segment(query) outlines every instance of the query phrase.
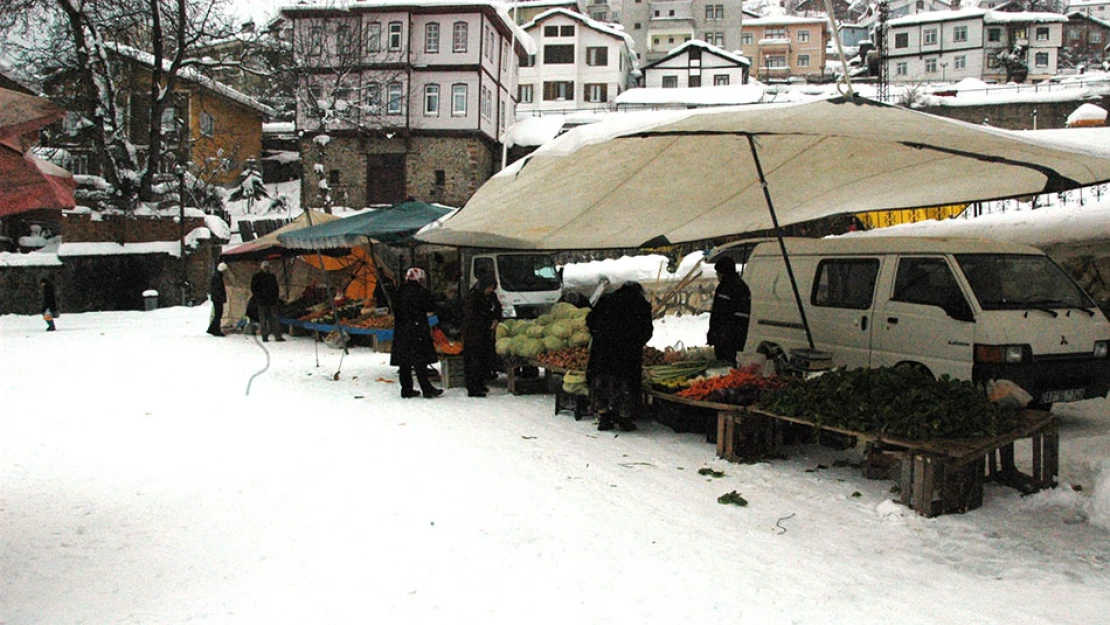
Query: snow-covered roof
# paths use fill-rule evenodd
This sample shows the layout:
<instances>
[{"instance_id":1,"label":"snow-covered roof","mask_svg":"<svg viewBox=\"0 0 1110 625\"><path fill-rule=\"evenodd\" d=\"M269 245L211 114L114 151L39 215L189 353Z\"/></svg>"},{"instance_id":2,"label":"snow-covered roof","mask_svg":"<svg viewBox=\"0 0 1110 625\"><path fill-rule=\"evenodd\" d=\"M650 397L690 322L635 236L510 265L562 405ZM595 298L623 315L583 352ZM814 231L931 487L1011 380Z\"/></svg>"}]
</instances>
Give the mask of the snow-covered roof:
<instances>
[{"instance_id":1,"label":"snow-covered roof","mask_svg":"<svg viewBox=\"0 0 1110 625\"><path fill-rule=\"evenodd\" d=\"M633 70L637 69L636 55L634 54L635 43L632 37L622 29L593 19L585 15L562 8L554 8L543 12L530 21L520 27L526 31L536 28L541 22L556 16L561 16L575 20L593 30L622 40L628 49L633 62Z\"/></svg>"},{"instance_id":2,"label":"snow-covered roof","mask_svg":"<svg viewBox=\"0 0 1110 625\"><path fill-rule=\"evenodd\" d=\"M263 134L292 134L296 132L295 123L293 122L272 122L268 123L264 123L262 127Z\"/></svg>"},{"instance_id":3,"label":"snow-covered roof","mask_svg":"<svg viewBox=\"0 0 1110 625\"><path fill-rule=\"evenodd\" d=\"M645 70L653 68L667 61L684 53L690 48L698 48L741 65L750 66L751 62L748 58L742 55L731 52L702 40L692 39L681 44L672 49L666 56L649 64L643 68Z\"/></svg>"},{"instance_id":4,"label":"snow-covered roof","mask_svg":"<svg viewBox=\"0 0 1110 625\"><path fill-rule=\"evenodd\" d=\"M306 4L288 5L279 7L279 13L290 13L324 11L331 13L351 11L369 11L377 9L388 11L403 11L410 9L488 8L496 13L506 28L515 34L517 40L528 54L535 54L537 50L535 42L516 23L510 13L510 4L487 0L330 0L314 4Z\"/></svg>"},{"instance_id":5,"label":"snow-covered roof","mask_svg":"<svg viewBox=\"0 0 1110 625\"><path fill-rule=\"evenodd\" d=\"M762 84L749 84L747 85L711 86L687 88L639 88L629 89L617 96L615 101L618 106L679 104L697 106L720 106L758 103L762 100L765 92Z\"/></svg>"},{"instance_id":6,"label":"snow-covered roof","mask_svg":"<svg viewBox=\"0 0 1110 625\"><path fill-rule=\"evenodd\" d=\"M193 67L181 67L178 72L179 79L194 83L204 87L229 99L268 116L272 117L277 115L277 111L256 99L241 92L227 85L212 79L198 72ZM121 55L150 67L154 67L155 63L154 55L127 45L113 42L107 42L104 47ZM163 58L163 67L167 72L171 67L171 63Z\"/></svg>"},{"instance_id":7,"label":"snow-covered roof","mask_svg":"<svg viewBox=\"0 0 1110 625\"><path fill-rule=\"evenodd\" d=\"M1073 11L1066 14L1069 20L1073 18L1087 19L1092 23L1097 24L1105 28L1110 29L1110 22L1087 14L1087 12Z\"/></svg>"},{"instance_id":8,"label":"snow-covered roof","mask_svg":"<svg viewBox=\"0 0 1110 625\"><path fill-rule=\"evenodd\" d=\"M1105 122L1107 115L1107 110L1097 105L1090 103L1084 103L1069 115L1066 122L1070 126L1082 121Z\"/></svg>"},{"instance_id":9,"label":"snow-covered roof","mask_svg":"<svg viewBox=\"0 0 1110 625\"><path fill-rule=\"evenodd\" d=\"M1007 12L976 8L966 8L953 11L935 11L918 13L890 20L887 26L894 27L930 23L954 21L972 19L982 19L984 23L995 23L999 24L1016 23L1033 23L1066 22L1068 18L1060 13L1036 12Z\"/></svg>"},{"instance_id":10,"label":"snow-covered roof","mask_svg":"<svg viewBox=\"0 0 1110 625\"><path fill-rule=\"evenodd\" d=\"M764 17L755 19L744 20L743 26L768 26L791 25L818 24L828 24L828 19L785 15L779 16Z\"/></svg>"}]
</instances>

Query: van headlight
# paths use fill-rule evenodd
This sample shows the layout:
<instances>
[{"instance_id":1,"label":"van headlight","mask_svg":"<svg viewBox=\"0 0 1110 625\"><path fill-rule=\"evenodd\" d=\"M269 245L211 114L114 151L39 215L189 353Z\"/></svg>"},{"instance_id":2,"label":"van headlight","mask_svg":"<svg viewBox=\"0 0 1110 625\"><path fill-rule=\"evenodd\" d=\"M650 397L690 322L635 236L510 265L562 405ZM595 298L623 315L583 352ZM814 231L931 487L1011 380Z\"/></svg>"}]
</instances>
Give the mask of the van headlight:
<instances>
[{"instance_id":1,"label":"van headlight","mask_svg":"<svg viewBox=\"0 0 1110 625\"><path fill-rule=\"evenodd\" d=\"M1107 358L1110 354L1110 341L1105 340L1103 341L1095 341L1093 353L1094 358Z\"/></svg>"},{"instance_id":2,"label":"van headlight","mask_svg":"<svg viewBox=\"0 0 1110 625\"><path fill-rule=\"evenodd\" d=\"M1005 363L1010 364L1019 363L1031 359L1031 347L1027 345L988 345L976 344L974 348L975 361L982 363Z\"/></svg>"}]
</instances>

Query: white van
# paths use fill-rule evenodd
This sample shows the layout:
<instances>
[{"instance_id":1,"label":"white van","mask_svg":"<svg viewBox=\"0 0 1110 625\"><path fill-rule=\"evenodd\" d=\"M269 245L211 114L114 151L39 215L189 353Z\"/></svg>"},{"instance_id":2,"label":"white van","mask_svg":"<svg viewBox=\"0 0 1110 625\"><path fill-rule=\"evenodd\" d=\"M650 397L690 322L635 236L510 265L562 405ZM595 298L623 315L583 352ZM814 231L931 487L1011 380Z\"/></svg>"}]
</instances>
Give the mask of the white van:
<instances>
[{"instance_id":1,"label":"white van","mask_svg":"<svg viewBox=\"0 0 1110 625\"><path fill-rule=\"evenodd\" d=\"M1110 323L1091 299L1050 257L1034 247L970 239L899 237L844 237L829 239L784 239L816 350L830 352L834 365L852 368L908 365L923 368L933 375L976 381L1007 379L1019 384L1041 405L1105 396L1110 388ZM745 351L771 353L810 347L777 239L739 242L712 251L711 258L726 254L746 263L742 274L752 293L751 318Z\"/></svg>"},{"instance_id":2,"label":"white van","mask_svg":"<svg viewBox=\"0 0 1110 625\"><path fill-rule=\"evenodd\" d=\"M551 255L543 252L492 252L469 255L467 287L472 286L477 280L477 276L484 273L493 277L497 296L502 307L502 317L507 318L534 318L549 311L562 295L562 279Z\"/></svg>"}]
</instances>

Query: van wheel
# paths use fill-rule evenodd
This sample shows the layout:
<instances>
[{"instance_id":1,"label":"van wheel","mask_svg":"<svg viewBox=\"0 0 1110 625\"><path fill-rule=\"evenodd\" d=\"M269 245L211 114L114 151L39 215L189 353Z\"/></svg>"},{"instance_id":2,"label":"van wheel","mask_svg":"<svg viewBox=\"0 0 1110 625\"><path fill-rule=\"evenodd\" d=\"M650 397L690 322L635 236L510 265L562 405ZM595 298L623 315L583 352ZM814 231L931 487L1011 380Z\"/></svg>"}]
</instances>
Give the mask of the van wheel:
<instances>
[{"instance_id":1,"label":"van wheel","mask_svg":"<svg viewBox=\"0 0 1110 625\"><path fill-rule=\"evenodd\" d=\"M896 368L918 372L923 374L931 379L935 379L935 377L929 369L929 368L920 363L912 362L901 362L894 366Z\"/></svg>"}]
</instances>

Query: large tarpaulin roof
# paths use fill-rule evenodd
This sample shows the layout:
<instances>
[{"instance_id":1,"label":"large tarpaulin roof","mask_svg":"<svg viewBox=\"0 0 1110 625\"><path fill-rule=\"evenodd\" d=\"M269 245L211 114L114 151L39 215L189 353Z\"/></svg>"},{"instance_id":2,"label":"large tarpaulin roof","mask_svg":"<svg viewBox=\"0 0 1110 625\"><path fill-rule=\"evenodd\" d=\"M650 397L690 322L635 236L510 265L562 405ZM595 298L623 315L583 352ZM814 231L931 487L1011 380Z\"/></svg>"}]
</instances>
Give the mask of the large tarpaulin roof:
<instances>
[{"instance_id":1,"label":"large tarpaulin roof","mask_svg":"<svg viewBox=\"0 0 1110 625\"><path fill-rule=\"evenodd\" d=\"M312 210L311 214L306 211L289 223L268 234L224 251L222 257L228 260L248 260L301 255L304 251L286 249L279 240L280 235L310 227L308 223L317 224L340 220L338 216L320 211Z\"/></svg>"},{"instance_id":2,"label":"large tarpaulin roof","mask_svg":"<svg viewBox=\"0 0 1110 625\"><path fill-rule=\"evenodd\" d=\"M455 215L415 235L421 241L450 245L512 249L585 249L630 248L715 239L772 227L767 194L782 226L838 214L883 209L914 208L989 200L1064 190L1110 180L1110 134L1103 134L1101 143L1044 141L1015 132L971 124L857 98L835 98L788 105L766 105L661 113L634 113L572 130L491 178ZM1106 133L1105 129L1074 129L1075 133ZM767 182L765 193L755 155Z\"/></svg>"},{"instance_id":3,"label":"large tarpaulin roof","mask_svg":"<svg viewBox=\"0 0 1110 625\"><path fill-rule=\"evenodd\" d=\"M414 201L406 201L387 208L374 210L300 230L279 234L281 245L291 249L310 250L353 247L366 242L367 238L384 243L395 243L403 241L428 224L452 213L455 209L445 206Z\"/></svg>"}]
</instances>

